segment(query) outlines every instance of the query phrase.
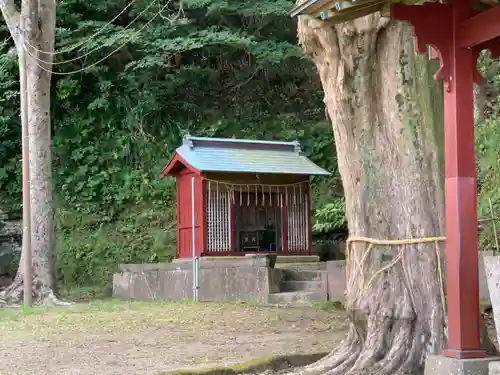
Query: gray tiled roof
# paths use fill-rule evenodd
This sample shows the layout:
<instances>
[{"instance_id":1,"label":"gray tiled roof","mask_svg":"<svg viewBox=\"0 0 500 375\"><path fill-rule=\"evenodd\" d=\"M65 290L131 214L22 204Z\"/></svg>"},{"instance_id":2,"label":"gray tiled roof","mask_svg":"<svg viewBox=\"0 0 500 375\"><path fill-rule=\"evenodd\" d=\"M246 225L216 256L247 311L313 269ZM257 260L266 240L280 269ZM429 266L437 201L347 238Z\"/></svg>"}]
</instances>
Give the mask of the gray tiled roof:
<instances>
[{"instance_id":1,"label":"gray tiled roof","mask_svg":"<svg viewBox=\"0 0 500 375\"><path fill-rule=\"evenodd\" d=\"M176 151L187 163L197 170L202 171L261 173L314 175L330 175L330 173L315 164L301 153L299 142L280 142L245 140L234 139L206 138L186 136L182 145Z\"/></svg>"}]
</instances>

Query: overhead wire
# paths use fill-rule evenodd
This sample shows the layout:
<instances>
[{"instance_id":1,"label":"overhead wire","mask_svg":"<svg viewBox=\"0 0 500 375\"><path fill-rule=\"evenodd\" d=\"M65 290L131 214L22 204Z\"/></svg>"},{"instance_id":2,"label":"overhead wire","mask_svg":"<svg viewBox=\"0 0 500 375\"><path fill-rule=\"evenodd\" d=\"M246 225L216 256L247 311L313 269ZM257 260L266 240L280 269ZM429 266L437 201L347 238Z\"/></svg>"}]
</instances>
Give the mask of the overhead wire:
<instances>
[{"instance_id":1,"label":"overhead wire","mask_svg":"<svg viewBox=\"0 0 500 375\"><path fill-rule=\"evenodd\" d=\"M47 68L39 63L37 60L40 60L32 55L32 54L24 43L22 46L30 57L34 59L38 67L47 72L56 75L69 75L81 73L99 64L104 61L115 53L121 49L133 39L133 36L139 35L143 30L153 22L156 18L168 5L168 3L162 7L159 12L158 12L146 23L138 30L134 33L135 34L122 44L105 56L97 61L91 64L80 69L68 72L57 72ZM42 64L45 62L41 61Z\"/></svg>"},{"instance_id":2,"label":"overhead wire","mask_svg":"<svg viewBox=\"0 0 500 375\"><path fill-rule=\"evenodd\" d=\"M95 52L105 47L106 46L103 44L88 51L84 54L67 60L55 62L47 61L39 58L33 55L32 54L32 58L43 64L52 65L58 65L65 64L79 60L86 57ZM124 34L126 30L127 30L155 3L151 2L148 6L135 17L130 23L117 33L117 34L121 33ZM29 48L30 46L27 42Z\"/></svg>"},{"instance_id":3,"label":"overhead wire","mask_svg":"<svg viewBox=\"0 0 500 375\"><path fill-rule=\"evenodd\" d=\"M80 42L66 49L58 51L44 51L32 45L25 41L25 44L36 52L41 53L52 56L57 55L64 53L70 52L86 44L91 40L95 38L104 30L125 13L125 11L133 5L137 0L131 0L131 2L124 7L112 20L107 23L96 32L91 35L87 38Z\"/></svg>"}]
</instances>

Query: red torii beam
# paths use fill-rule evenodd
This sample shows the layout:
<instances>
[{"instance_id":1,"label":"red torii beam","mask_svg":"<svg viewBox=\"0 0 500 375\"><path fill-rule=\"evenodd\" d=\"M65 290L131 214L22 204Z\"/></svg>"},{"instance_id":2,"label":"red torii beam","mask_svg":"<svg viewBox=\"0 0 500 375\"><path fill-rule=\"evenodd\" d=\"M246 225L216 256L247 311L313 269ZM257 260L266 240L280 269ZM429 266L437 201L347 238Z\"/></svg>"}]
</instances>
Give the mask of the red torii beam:
<instances>
[{"instance_id":1,"label":"red torii beam","mask_svg":"<svg viewBox=\"0 0 500 375\"><path fill-rule=\"evenodd\" d=\"M434 78L444 81L445 91L444 102L445 174L446 263L446 275L448 306L448 347L442 355L459 359L484 357L484 353L480 348L478 262L477 202L474 144L474 121L473 82L479 82L483 79L477 70L477 57L482 50L488 49L493 57L500 57L500 5L478 14L473 11L470 0L451 0L449 4L431 3L419 6L410 6L395 4L391 6L391 18L407 21L413 26L416 50L425 54L427 45L432 47L440 60L440 68Z\"/></svg>"}]
</instances>

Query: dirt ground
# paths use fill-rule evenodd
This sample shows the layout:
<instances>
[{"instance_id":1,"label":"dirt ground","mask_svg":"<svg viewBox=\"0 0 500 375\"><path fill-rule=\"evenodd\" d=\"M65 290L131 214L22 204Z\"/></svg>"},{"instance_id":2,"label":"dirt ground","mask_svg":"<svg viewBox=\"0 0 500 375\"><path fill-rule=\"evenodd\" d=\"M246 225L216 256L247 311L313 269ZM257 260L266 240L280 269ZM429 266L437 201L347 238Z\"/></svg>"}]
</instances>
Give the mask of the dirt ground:
<instances>
[{"instance_id":1,"label":"dirt ground","mask_svg":"<svg viewBox=\"0 0 500 375\"><path fill-rule=\"evenodd\" d=\"M325 311L318 308L296 307L283 308L239 303L206 303L128 302L106 301L61 308L37 308L25 311L5 309L0 311L0 374L11 375L143 375L150 375L172 369L209 367L232 364L270 355L323 352L328 351L343 338L348 325L343 311Z\"/></svg>"}]
</instances>

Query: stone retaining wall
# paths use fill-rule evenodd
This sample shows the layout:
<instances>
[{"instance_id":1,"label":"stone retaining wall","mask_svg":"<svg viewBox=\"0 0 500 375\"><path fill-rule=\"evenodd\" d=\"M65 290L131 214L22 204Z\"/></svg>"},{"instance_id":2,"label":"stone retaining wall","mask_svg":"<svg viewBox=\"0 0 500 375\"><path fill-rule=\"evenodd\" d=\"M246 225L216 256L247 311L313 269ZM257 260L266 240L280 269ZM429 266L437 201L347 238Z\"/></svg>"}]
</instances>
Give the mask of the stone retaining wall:
<instances>
[{"instance_id":1,"label":"stone retaining wall","mask_svg":"<svg viewBox=\"0 0 500 375\"><path fill-rule=\"evenodd\" d=\"M346 286L345 261L341 260L342 261L330 261L326 262L326 266L328 289L328 299L331 301L344 301L344 294ZM479 292L481 300L486 303L490 303L490 297L486 277L484 262L484 256L489 256L493 255L493 251L483 251L479 257L479 265L478 269L479 275ZM443 272L445 271L445 262L443 258L442 262ZM445 276L443 275L443 280L445 280Z\"/></svg>"},{"instance_id":2,"label":"stone retaining wall","mask_svg":"<svg viewBox=\"0 0 500 375\"><path fill-rule=\"evenodd\" d=\"M259 257L255 258L243 257L236 259L200 260L199 288L199 298L203 301L253 301L267 304L270 293L280 293L280 285L284 280L285 269L275 268L270 268L268 259ZM181 263L165 264L121 265L119 272L114 275L113 282L113 295L118 298L137 299L156 299L179 300L192 298L192 266L190 262L179 262ZM327 290L325 299L332 301L343 301L346 286L345 261L340 260L317 263L322 266L317 270L321 275L320 281L325 282ZM485 273L483 256L492 255L492 252L483 252L479 259L479 277L480 299L489 304L490 298ZM445 263L443 259L443 271Z\"/></svg>"},{"instance_id":3,"label":"stone retaining wall","mask_svg":"<svg viewBox=\"0 0 500 375\"><path fill-rule=\"evenodd\" d=\"M267 304L269 293L276 293L284 274L281 270L268 267L264 259L244 259L239 260L200 261L199 282L200 286L198 298L202 301L253 301ZM113 296L118 298L137 299L145 300L150 299L175 300L191 299L193 295L193 281L191 263L170 264L121 265L119 272L113 276Z\"/></svg>"},{"instance_id":4,"label":"stone retaining wall","mask_svg":"<svg viewBox=\"0 0 500 375\"><path fill-rule=\"evenodd\" d=\"M15 274L19 262L21 250L21 243L22 231L20 219L7 214L0 211L0 276L6 276L10 277Z\"/></svg>"}]
</instances>

